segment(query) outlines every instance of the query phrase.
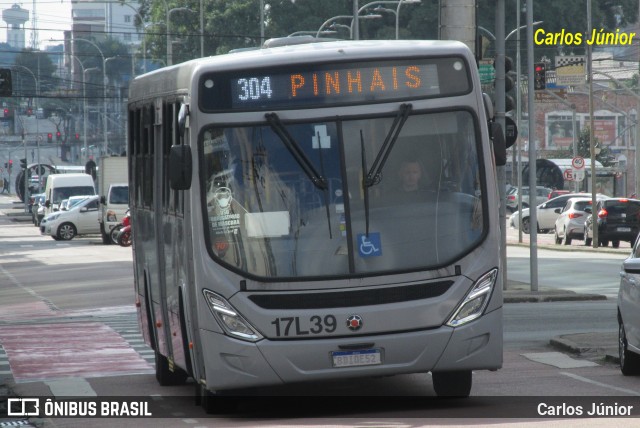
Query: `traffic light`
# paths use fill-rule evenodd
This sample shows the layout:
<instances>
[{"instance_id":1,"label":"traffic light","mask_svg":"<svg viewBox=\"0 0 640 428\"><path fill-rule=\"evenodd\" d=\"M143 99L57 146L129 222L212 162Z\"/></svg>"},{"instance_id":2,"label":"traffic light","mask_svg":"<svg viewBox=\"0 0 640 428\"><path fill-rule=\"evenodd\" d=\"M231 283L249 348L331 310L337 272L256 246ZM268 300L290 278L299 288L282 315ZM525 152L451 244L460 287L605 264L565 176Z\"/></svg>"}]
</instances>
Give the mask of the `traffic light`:
<instances>
[{"instance_id":1,"label":"traffic light","mask_svg":"<svg viewBox=\"0 0 640 428\"><path fill-rule=\"evenodd\" d=\"M80 135L79 133L75 133L75 140L78 141L80 140Z\"/></svg>"},{"instance_id":2,"label":"traffic light","mask_svg":"<svg viewBox=\"0 0 640 428\"><path fill-rule=\"evenodd\" d=\"M7 97L12 96L12 80L11 69L3 68L0 71L0 96Z\"/></svg>"},{"instance_id":3,"label":"traffic light","mask_svg":"<svg viewBox=\"0 0 640 428\"><path fill-rule=\"evenodd\" d=\"M52 133L48 133L47 135L48 143L52 143L52 139L53 137Z\"/></svg>"},{"instance_id":4,"label":"traffic light","mask_svg":"<svg viewBox=\"0 0 640 428\"><path fill-rule=\"evenodd\" d=\"M26 113L29 118L32 114L32 109L30 108L28 108Z\"/></svg>"},{"instance_id":5,"label":"traffic light","mask_svg":"<svg viewBox=\"0 0 640 428\"><path fill-rule=\"evenodd\" d=\"M505 113L515 109L516 105L515 97L517 96L516 84L515 81L516 73L512 71L513 65L513 60L509 57L505 55L504 62L504 68L505 76L504 74L505 94ZM494 68L496 67L496 63L494 60Z\"/></svg>"},{"instance_id":6,"label":"traffic light","mask_svg":"<svg viewBox=\"0 0 640 428\"><path fill-rule=\"evenodd\" d=\"M517 96L516 79L516 73L512 71L513 67L513 60L509 57L505 55L505 112L508 112L516 108L516 102L515 97Z\"/></svg>"},{"instance_id":7,"label":"traffic light","mask_svg":"<svg viewBox=\"0 0 640 428\"><path fill-rule=\"evenodd\" d=\"M62 137L61 139L61 133L62 132L58 131L56 133L56 139L58 142L61 141Z\"/></svg>"},{"instance_id":8,"label":"traffic light","mask_svg":"<svg viewBox=\"0 0 640 428\"><path fill-rule=\"evenodd\" d=\"M9 108L4 108L3 113L5 118L8 118L10 114L10 112Z\"/></svg>"},{"instance_id":9,"label":"traffic light","mask_svg":"<svg viewBox=\"0 0 640 428\"><path fill-rule=\"evenodd\" d=\"M8 164L8 168L9 172L11 172L13 163L13 160L9 160Z\"/></svg>"},{"instance_id":10,"label":"traffic light","mask_svg":"<svg viewBox=\"0 0 640 428\"><path fill-rule=\"evenodd\" d=\"M542 90L546 89L546 63L534 63L534 90Z\"/></svg>"},{"instance_id":11,"label":"traffic light","mask_svg":"<svg viewBox=\"0 0 640 428\"><path fill-rule=\"evenodd\" d=\"M20 165L22 169L26 169L27 167L27 159L25 158L21 158L20 161Z\"/></svg>"}]
</instances>

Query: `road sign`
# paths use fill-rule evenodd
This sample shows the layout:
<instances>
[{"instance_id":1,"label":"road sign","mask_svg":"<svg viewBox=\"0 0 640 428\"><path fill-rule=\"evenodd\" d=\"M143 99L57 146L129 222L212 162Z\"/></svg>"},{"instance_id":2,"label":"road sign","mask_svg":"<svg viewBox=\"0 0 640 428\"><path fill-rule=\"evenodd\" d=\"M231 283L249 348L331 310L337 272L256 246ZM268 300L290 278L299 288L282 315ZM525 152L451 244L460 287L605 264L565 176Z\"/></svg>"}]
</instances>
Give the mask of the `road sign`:
<instances>
[{"instance_id":1,"label":"road sign","mask_svg":"<svg viewBox=\"0 0 640 428\"><path fill-rule=\"evenodd\" d=\"M583 157L579 156L577 156L572 159L572 166L574 170L578 170L583 169L585 165L585 161Z\"/></svg>"},{"instance_id":2,"label":"road sign","mask_svg":"<svg viewBox=\"0 0 640 428\"><path fill-rule=\"evenodd\" d=\"M493 65L493 59L482 59L479 64L479 70L480 78L482 83L492 83L495 78L495 69Z\"/></svg>"},{"instance_id":3,"label":"road sign","mask_svg":"<svg viewBox=\"0 0 640 428\"><path fill-rule=\"evenodd\" d=\"M575 170L574 168L573 173L573 181L577 181L580 182L584 180L585 176L585 170L583 169L579 169Z\"/></svg>"},{"instance_id":4,"label":"road sign","mask_svg":"<svg viewBox=\"0 0 640 428\"><path fill-rule=\"evenodd\" d=\"M563 174L564 180L569 181L574 181L574 179L573 170L569 169L566 169Z\"/></svg>"},{"instance_id":5,"label":"road sign","mask_svg":"<svg viewBox=\"0 0 640 428\"><path fill-rule=\"evenodd\" d=\"M550 94L544 91L535 91L535 96L534 101L540 103L559 103L560 101L556 98ZM558 90L553 90L553 93L564 100L568 97L565 89L560 89Z\"/></svg>"},{"instance_id":6,"label":"road sign","mask_svg":"<svg viewBox=\"0 0 640 428\"><path fill-rule=\"evenodd\" d=\"M585 56L556 56L555 60L557 83L559 85L572 86L585 84L586 69L585 71Z\"/></svg>"}]
</instances>

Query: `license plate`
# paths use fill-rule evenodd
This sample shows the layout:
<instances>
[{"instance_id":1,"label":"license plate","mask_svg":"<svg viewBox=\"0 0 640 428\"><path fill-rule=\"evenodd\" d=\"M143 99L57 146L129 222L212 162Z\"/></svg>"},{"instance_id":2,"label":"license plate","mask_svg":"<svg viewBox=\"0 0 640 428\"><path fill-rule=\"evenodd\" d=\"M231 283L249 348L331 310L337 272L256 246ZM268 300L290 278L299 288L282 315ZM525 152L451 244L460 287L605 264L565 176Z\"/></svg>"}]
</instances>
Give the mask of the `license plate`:
<instances>
[{"instance_id":1,"label":"license plate","mask_svg":"<svg viewBox=\"0 0 640 428\"><path fill-rule=\"evenodd\" d=\"M620 232L631 232L631 228L629 227L619 227L616 229Z\"/></svg>"},{"instance_id":2,"label":"license plate","mask_svg":"<svg viewBox=\"0 0 640 428\"><path fill-rule=\"evenodd\" d=\"M333 366L338 368L343 367L363 366L372 365L377 365L382 363L381 358L381 353L379 349L367 349L369 350L347 351L336 351L331 353L333 362Z\"/></svg>"}]
</instances>

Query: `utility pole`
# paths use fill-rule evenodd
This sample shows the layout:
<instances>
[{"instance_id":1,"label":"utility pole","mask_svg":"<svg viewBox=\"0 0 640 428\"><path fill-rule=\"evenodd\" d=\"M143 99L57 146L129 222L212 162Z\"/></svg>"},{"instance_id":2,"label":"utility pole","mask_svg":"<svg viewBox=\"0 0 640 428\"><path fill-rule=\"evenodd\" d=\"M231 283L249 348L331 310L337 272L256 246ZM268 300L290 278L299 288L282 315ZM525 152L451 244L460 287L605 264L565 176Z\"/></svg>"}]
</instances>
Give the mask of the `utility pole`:
<instances>
[{"instance_id":1,"label":"utility pole","mask_svg":"<svg viewBox=\"0 0 640 428\"><path fill-rule=\"evenodd\" d=\"M536 152L535 121L534 84L534 53L533 48L534 44L533 33L533 1L527 1L526 6L527 40L528 40L527 47L528 101L528 133L529 175L530 196L534 196L537 183L536 168L536 160L537 156ZM537 212L536 205L532 205L530 209L530 291L538 291L538 269L537 236Z\"/></svg>"},{"instance_id":2,"label":"utility pole","mask_svg":"<svg viewBox=\"0 0 640 428\"><path fill-rule=\"evenodd\" d=\"M457 40L465 43L475 54L476 24L476 0L440 0L440 9L439 40Z\"/></svg>"}]
</instances>

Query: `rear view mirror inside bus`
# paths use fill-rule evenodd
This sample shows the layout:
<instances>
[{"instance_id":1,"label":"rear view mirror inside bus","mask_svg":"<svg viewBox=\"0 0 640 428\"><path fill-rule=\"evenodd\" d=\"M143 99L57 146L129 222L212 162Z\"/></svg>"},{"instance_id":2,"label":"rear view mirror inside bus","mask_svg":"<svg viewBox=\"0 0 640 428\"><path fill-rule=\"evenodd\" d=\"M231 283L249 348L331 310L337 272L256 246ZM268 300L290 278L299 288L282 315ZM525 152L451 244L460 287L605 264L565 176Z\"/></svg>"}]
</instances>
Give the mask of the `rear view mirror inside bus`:
<instances>
[{"instance_id":1,"label":"rear view mirror inside bus","mask_svg":"<svg viewBox=\"0 0 640 428\"><path fill-rule=\"evenodd\" d=\"M173 190L186 190L190 188L192 171L192 162L190 146L182 145L175 145L171 147L169 157L169 175L170 185Z\"/></svg>"}]
</instances>

